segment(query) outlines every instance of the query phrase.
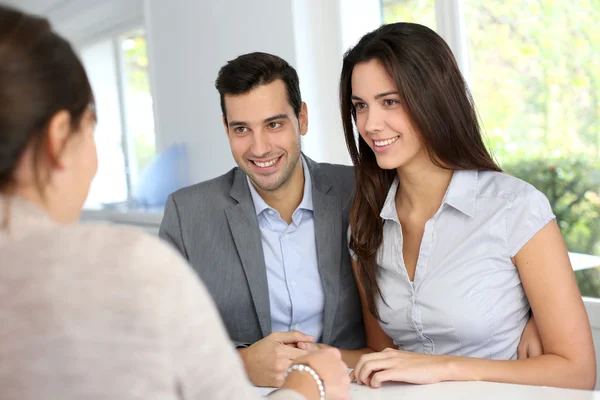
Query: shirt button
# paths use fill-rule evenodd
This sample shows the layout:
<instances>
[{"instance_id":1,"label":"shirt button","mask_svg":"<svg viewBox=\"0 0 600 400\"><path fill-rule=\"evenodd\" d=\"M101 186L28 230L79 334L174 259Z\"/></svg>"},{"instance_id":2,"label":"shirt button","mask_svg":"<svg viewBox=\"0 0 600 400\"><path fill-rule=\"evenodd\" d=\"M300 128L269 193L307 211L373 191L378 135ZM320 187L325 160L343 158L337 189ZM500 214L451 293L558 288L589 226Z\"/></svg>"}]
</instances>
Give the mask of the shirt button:
<instances>
[{"instance_id":1,"label":"shirt button","mask_svg":"<svg viewBox=\"0 0 600 400\"><path fill-rule=\"evenodd\" d=\"M274 211L273 210L269 210L268 213L269 215L273 215L274 213Z\"/></svg>"},{"instance_id":2,"label":"shirt button","mask_svg":"<svg viewBox=\"0 0 600 400\"><path fill-rule=\"evenodd\" d=\"M291 283L291 284L294 288L297 284L295 280L294 279Z\"/></svg>"},{"instance_id":3,"label":"shirt button","mask_svg":"<svg viewBox=\"0 0 600 400\"><path fill-rule=\"evenodd\" d=\"M283 234L283 239L288 239L289 235L290 234L285 233L287 234Z\"/></svg>"},{"instance_id":4,"label":"shirt button","mask_svg":"<svg viewBox=\"0 0 600 400\"><path fill-rule=\"evenodd\" d=\"M299 330L298 331L300 330L300 325L298 324L295 325L295 330Z\"/></svg>"}]
</instances>

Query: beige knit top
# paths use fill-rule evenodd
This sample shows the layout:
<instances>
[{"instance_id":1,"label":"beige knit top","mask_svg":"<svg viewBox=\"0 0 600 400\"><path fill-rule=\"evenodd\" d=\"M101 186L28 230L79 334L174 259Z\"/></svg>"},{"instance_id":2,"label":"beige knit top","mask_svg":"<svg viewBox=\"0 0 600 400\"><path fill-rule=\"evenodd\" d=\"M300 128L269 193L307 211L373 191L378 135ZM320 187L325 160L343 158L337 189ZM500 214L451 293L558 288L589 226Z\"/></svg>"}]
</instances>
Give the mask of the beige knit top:
<instances>
[{"instance_id":1,"label":"beige knit top","mask_svg":"<svg viewBox=\"0 0 600 400\"><path fill-rule=\"evenodd\" d=\"M0 196L0 399L5 400L54 399L166 400L181 399L259 399L257 390L247 380L240 360L232 346L214 305L205 288L181 257L158 240L135 230L103 225L81 225L61 226L52 222L41 209L23 200ZM294 391L280 391L271 395L271 399L305 399Z\"/></svg>"}]
</instances>

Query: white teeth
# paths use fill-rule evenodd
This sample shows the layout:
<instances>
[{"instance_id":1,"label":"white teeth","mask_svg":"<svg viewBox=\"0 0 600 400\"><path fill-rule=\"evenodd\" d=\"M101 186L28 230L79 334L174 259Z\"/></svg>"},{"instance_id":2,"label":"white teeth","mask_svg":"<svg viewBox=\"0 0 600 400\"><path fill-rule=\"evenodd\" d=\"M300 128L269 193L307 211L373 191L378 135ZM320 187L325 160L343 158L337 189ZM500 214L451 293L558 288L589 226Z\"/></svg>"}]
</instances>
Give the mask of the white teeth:
<instances>
[{"instance_id":1,"label":"white teeth","mask_svg":"<svg viewBox=\"0 0 600 400\"><path fill-rule=\"evenodd\" d=\"M391 139L390 139L382 141L374 141L374 145L378 147L381 147L389 145L393 143L398 140L399 136L396 137Z\"/></svg>"},{"instance_id":2,"label":"white teeth","mask_svg":"<svg viewBox=\"0 0 600 400\"><path fill-rule=\"evenodd\" d=\"M267 162L262 162L254 161L255 164L260 167L263 168L269 167L273 165L277 162L279 158L277 158Z\"/></svg>"}]
</instances>

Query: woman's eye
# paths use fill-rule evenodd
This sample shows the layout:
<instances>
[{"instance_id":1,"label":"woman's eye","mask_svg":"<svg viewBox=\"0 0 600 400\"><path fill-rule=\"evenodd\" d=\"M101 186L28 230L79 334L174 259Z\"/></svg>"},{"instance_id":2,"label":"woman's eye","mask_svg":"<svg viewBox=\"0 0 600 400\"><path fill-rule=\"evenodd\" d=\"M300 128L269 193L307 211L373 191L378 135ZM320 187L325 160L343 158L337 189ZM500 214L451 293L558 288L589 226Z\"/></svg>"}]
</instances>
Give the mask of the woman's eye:
<instances>
[{"instance_id":1,"label":"woman's eye","mask_svg":"<svg viewBox=\"0 0 600 400\"><path fill-rule=\"evenodd\" d=\"M387 99L385 100L384 101L384 105L388 106L392 106L397 104L399 102L396 100L391 99Z\"/></svg>"},{"instance_id":2,"label":"woman's eye","mask_svg":"<svg viewBox=\"0 0 600 400\"><path fill-rule=\"evenodd\" d=\"M354 106L356 110L361 110L365 108L366 108L366 104L364 103L355 103Z\"/></svg>"}]
</instances>

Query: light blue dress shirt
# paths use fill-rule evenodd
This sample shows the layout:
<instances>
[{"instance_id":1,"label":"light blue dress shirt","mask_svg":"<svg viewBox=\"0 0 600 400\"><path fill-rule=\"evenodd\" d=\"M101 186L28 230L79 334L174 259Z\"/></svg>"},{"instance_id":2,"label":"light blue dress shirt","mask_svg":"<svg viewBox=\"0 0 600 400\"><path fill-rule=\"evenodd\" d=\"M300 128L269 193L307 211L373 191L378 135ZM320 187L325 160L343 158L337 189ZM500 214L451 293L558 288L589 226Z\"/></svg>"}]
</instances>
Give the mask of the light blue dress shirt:
<instances>
[{"instance_id":1,"label":"light blue dress shirt","mask_svg":"<svg viewBox=\"0 0 600 400\"><path fill-rule=\"evenodd\" d=\"M305 181L303 199L293 214L291 225L282 219L278 211L268 206L255 189L248 178L248 181L259 224L266 268L269 292L272 332L281 332L297 330L313 336L316 341L320 341L323 328L324 294L318 267L313 211L311 178L306 162L302 159Z\"/></svg>"}]
</instances>

